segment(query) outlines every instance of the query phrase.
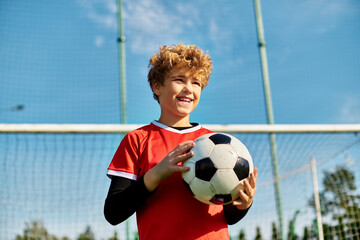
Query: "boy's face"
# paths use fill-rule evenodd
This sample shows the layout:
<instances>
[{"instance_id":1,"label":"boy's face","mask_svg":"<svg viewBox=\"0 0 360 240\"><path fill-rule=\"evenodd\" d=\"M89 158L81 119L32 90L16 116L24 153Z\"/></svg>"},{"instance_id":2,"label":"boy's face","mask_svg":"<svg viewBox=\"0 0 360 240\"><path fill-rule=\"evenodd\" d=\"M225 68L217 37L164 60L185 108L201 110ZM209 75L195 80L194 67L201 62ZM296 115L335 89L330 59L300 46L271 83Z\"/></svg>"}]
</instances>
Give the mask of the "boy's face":
<instances>
[{"instance_id":1,"label":"boy's face","mask_svg":"<svg viewBox=\"0 0 360 240\"><path fill-rule=\"evenodd\" d=\"M175 117L181 118L186 117L195 109L199 102L202 88L201 87L201 81L192 76L188 70L183 68L172 70L165 78L163 86L159 83L154 83L153 88L154 93L158 96L161 109L161 115L173 118Z\"/></svg>"}]
</instances>

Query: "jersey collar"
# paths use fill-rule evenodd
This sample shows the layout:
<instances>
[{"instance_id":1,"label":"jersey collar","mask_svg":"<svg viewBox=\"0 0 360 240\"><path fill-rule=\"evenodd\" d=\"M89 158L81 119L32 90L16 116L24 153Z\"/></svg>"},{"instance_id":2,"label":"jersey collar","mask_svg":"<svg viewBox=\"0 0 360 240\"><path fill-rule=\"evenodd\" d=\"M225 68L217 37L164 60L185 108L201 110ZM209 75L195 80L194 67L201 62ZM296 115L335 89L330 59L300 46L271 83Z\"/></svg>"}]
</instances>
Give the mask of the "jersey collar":
<instances>
[{"instance_id":1,"label":"jersey collar","mask_svg":"<svg viewBox=\"0 0 360 240\"><path fill-rule=\"evenodd\" d=\"M186 129L182 130L178 130L173 128L160 123L155 120L151 122L153 123L151 124L153 124L165 130L170 131L176 133L183 134L197 131L197 130L201 129L201 125L199 124L193 127Z\"/></svg>"}]
</instances>

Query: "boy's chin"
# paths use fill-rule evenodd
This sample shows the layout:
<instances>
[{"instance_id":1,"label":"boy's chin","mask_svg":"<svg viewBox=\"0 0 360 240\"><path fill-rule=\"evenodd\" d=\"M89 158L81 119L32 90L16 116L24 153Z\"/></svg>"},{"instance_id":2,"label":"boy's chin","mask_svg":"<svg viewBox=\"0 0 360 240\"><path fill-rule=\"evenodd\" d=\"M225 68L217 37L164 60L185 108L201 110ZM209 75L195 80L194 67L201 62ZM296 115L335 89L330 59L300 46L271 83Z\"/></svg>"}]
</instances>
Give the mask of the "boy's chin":
<instances>
[{"instance_id":1,"label":"boy's chin","mask_svg":"<svg viewBox=\"0 0 360 240\"><path fill-rule=\"evenodd\" d=\"M184 109L180 109L178 110L181 116L187 116L195 109L191 108L182 108Z\"/></svg>"}]
</instances>

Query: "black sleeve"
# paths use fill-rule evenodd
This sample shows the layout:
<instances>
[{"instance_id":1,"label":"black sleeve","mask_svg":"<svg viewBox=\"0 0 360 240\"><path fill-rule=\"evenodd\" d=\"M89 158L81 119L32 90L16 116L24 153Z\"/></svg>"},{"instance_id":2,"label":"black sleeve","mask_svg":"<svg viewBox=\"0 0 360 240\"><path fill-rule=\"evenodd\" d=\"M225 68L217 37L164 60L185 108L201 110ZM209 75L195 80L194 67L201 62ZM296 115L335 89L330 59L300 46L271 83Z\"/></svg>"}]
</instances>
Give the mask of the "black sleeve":
<instances>
[{"instance_id":1,"label":"black sleeve","mask_svg":"<svg viewBox=\"0 0 360 240\"><path fill-rule=\"evenodd\" d=\"M154 192L149 192L145 186L143 176L136 181L120 177L113 176L111 182L107 197L105 201L104 210L104 215L107 221L112 225L116 225L122 222L131 216L146 200Z\"/></svg>"},{"instance_id":2,"label":"black sleeve","mask_svg":"<svg viewBox=\"0 0 360 240\"><path fill-rule=\"evenodd\" d=\"M228 225L232 225L236 223L242 219L247 213L251 206L248 209L242 210L237 209L236 206L232 205L233 204L223 205L225 217Z\"/></svg>"}]
</instances>

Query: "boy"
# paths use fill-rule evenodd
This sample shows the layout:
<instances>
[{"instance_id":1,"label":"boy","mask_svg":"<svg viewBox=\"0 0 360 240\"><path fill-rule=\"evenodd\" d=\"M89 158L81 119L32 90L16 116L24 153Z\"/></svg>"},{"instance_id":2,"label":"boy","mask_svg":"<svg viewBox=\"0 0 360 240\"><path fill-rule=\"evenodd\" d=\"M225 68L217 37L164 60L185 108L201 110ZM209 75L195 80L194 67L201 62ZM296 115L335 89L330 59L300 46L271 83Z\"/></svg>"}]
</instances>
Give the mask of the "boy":
<instances>
[{"instance_id":1,"label":"boy","mask_svg":"<svg viewBox=\"0 0 360 240\"><path fill-rule=\"evenodd\" d=\"M244 217L251 205L256 189L256 167L248 182L246 181L244 190L239 190L240 197L231 204L225 206L204 204L194 198L183 182L181 173L190 170L181 164L194 155L191 149L195 145L193 140L200 136L212 132L196 123L190 123L189 116L199 102L202 89L206 86L209 80L212 68L212 63L210 57L197 47L180 43L179 45L164 46L150 59L148 79L154 97L159 103L161 110L160 119L127 134L121 142L108 169L108 175L112 180L105 203L104 210L105 217L111 224L115 225L125 220L136 212L139 235L140 240L155 240L168 239L175 240L212 239L216 240L229 239L228 224L234 224Z\"/></svg>"}]
</instances>

